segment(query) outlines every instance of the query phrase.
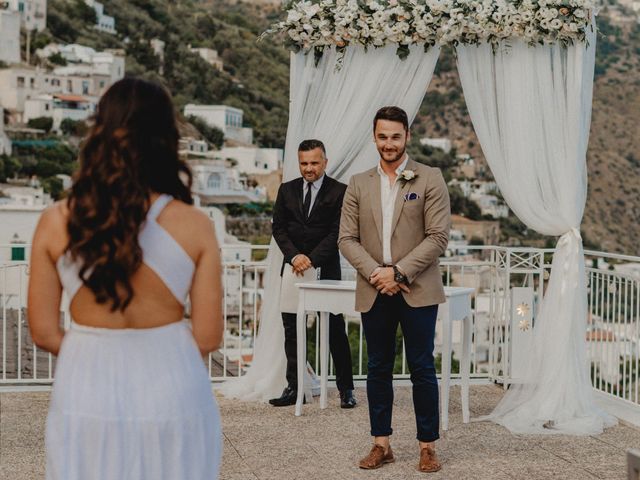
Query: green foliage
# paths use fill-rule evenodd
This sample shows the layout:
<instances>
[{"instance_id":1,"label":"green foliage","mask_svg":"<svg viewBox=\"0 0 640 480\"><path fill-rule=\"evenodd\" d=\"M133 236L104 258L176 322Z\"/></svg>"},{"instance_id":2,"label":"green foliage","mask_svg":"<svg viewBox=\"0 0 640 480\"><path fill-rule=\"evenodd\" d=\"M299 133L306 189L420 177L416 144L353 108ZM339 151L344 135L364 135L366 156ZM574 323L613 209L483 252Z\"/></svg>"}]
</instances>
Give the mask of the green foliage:
<instances>
[{"instance_id":1,"label":"green foliage","mask_svg":"<svg viewBox=\"0 0 640 480\"><path fill-rule=\"evenodd\" d=\"M485 244L483 239L479 237L475 236L471 236L473 237L469 240L469 245L474 246L481 246Z\"/></svg>"},{"instance_id":2,"label":"green foliage","mask_svg":"<svg viewBox=\"0 0 640 480\"><path fill-rule=\"evenodd\" d=\"M59 174L64 174L71 175L75 170L77 166L77 151L67 144L61 143L57 143L50 147L38 146L20 146L14 148L14 153L19 165L17 172L20 176L27 177L36 175L40 178L44 178Z\"/></svg>"},{"instance_id":3,"label":"green foliage","mask_svg":"<svg viewBox=\"0 0 640 480\"><path fill-rule=\"evenodd\" d=\"M50 132L53 125L53 118L49 117L39 117L31 119L26 123L29 128L33 128L43 130L47 133Z\"/></svg>"},{"instance_id":4,"label":"green foliage","mask_svg":"<svg viewBox=\"0 0 640 480\"><path fill-rule=\"evenodd\" d=\"M225 205L224 212L225 214L233 217L246 216L271 216L273 213L273 202L249 202L251 203L240 204L232 203Z\"/></svg>"},{"instance_id":5,"label":"green foliage","mask_svg":"<svg viewBox=\"0 0 640 480\"><path fill-rule=\"evenodd\" d=\"M598 33L596 55L595 74L596 78L603 75L615 63L619 60L619 56L623 48L624 43L622 38L623 34L620 27L612 24L606 15L600 15L598 18Z\"/></svg>"},{"instance_id":6,"label":"green foliage","mask_svg":"<svg viewBox=\"0 0 640 480\"><path fill-rule=\"evenodd\" d=\"M202 119L195 116L191 115L186 118L203 136L208 142L214 145L218 149L222 147L224 139L224 133L218 128L214 126L210 126Z\"/></svg>"},{"instance_id":7,"label":"green foliage","mask_svg":"<svg viewBox=\"0 0 640 480\"><path fill-rule=\"evenodd\" d=\"M52 176L41 180L41 184L45 192L50 194L54 200L58 200L62 197L63 191L63 183L61 179Z\"/></svg>"},{"instance_id":8,"label":"green foliage","mask_svg":"<svg viewBox=\"0 0 640 480\"><path fill-rule=\"evenodd\" d=\"M84 137L88 131L88 127L85 121L81 120L74 120L70 118L66 118L61 121L60 130L66 135L70 135L80 137Z\"/></svg>"},{"instance_id":9,"label":"green foliage","mask_svg":"<svg viewBox=\"0 0 640 480\"><path fill-rule=\"evenodd\" d=\"M7 156L5 153L0 156L0 182L6 182L10 178L14 178L19 171L21 166L20 161L14 157Z\"/></svg>"},{"instance_id":10,"label":"green foliage","mask_svg":"<svg viewBox=\"0 0 640 480\"><path fill-rule=\"evenodd\" d=\"M66 66L67 62L65 58L58 52L57 52L52 55L48 57L49 62L56 65Z\"/></svg>"},{"instance_id":11,"label":"green foliage","mask_svg":"<svg viewBox=\"0 0 640 480\"><path fill-rule=\"evenodd\" d=\"M473 220L481 220L481 211L479 206L474 202L465 197L461 189L457 186L448 186L452 214L457 214Z\"/></svg>"}]
</instances>

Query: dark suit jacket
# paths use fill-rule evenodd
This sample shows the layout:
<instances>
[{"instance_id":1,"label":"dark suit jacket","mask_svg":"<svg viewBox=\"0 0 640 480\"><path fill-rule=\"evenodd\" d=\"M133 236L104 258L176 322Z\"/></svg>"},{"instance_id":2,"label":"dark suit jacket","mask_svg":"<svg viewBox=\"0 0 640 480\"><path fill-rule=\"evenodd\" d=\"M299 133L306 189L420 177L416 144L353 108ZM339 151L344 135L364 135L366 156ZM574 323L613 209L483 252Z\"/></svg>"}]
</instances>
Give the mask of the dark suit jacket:
<instances>
[{"instance_id":1,"label":"dark suit jacket","mask_svg":"<svg viewBox=\"0 0 640 480\"><path fill-rule=\"evenodd\" d=\"M297 254L304 254L309 257L314 267L321 267L320 278L325 279L341 279L340 260L337 244L340 222L341 209L346 185L325 175L324 180L313 205L308 220L303 213L303 191L304 181L302 177L282 184L279 189L274 208L272 229L274 238L284 255L284 263L290 263Z\"/></svg>"}]
</instances>

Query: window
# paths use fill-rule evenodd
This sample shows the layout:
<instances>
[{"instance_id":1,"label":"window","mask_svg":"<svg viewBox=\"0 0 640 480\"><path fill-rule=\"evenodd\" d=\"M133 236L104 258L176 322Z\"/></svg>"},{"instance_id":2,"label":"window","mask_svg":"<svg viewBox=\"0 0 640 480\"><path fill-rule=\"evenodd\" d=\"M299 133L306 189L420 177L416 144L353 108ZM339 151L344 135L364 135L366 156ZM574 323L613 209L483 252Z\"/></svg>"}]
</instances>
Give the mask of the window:
<instances>
[{"instance_id":1,"label":"window","mask_svg":"<svg viewBox=\"0 0 640 480\"><path fill-rule=\"evenodd\" d=\"M83 81L82 84L82 93L85 95L89 94L89 81Z\"/></svg>"},{"instance_id":2,"label":"window","mask_svg":"<svg viewBox=\"0 0 640 480\"><path fill-rule=\"evenodd\" d=\"M25 261L25 247L12 247L11 250L11 260L14 261Z\"/></svg>"},{"instance_id":3,"label":"window","mask_svg":"<svg viewBox=\"0 0 640 480\"><path fill-rule=\"evenodd\" d=\"M33 89L35 88L35 78L30 78L30 88Z\"/></svg>"},{"instance_id":4,"label":"window","mask_svg":"<svg viewBox=\"0 0 640 480\"><path fill-rule=\"evenodd\" d=\"M67 90L70 94L73 90L73 85L71 80L67 80Z\"/></svg>"},{"instance_id":5,"label":"window","mask_svg":"<svg viewBox=\"0 0 640 480\"><path fill-rule=\"evenodd\" d=\"M23 77L17 77L17 84L18 88L23 88L25 85L25 78Z\"/></svg>"},{"instance_id":6,"label":"window","mask_svg":"<svg viewBox=\"0 0 640 480\"><path fill-rule=\"evenodd\" d=\"M221 179L219 174L212 174L208 177L207 186L210 189L220 189L221 187Z\"/></svg>"},{"instance_id":7,"label":"window","mask_svg":"<svg viewBox=\"0 0 640 480\"><path fill-rule=\"evenodd\" d=\"M45 105L45 111L49 111L50 107L50 106L47 102Z\"/></svg>"}]
</instances>

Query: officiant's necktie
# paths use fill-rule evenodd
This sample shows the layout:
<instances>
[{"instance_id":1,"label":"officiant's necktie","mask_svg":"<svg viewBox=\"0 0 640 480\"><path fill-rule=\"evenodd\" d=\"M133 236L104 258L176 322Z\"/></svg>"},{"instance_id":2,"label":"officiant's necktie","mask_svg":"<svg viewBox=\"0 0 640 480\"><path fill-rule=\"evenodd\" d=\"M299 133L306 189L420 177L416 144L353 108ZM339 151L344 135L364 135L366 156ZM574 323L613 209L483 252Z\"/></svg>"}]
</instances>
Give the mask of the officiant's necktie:
<instances>
[{"instance_id":1,"label":"officiant's necktie","mask_svg":"<svg viewBox=\"0 0 640 480\"><path fill-rule=\"evenodd\" d=\"M311 193L312 183L307 181L306 186L307 184L307 189L304 200L303 207L305 219L308 219L309 215L309 211L311 206Z\"/></svg>"}]
</instances>

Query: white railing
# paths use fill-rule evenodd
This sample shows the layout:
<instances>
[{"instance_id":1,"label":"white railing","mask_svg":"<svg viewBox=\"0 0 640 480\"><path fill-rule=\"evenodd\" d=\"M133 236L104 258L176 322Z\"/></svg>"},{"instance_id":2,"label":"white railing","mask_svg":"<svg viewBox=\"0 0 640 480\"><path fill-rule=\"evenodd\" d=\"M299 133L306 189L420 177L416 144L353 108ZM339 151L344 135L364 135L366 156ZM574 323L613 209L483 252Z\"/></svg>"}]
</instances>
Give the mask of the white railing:
<instances>
[{"instance_id":1,"label":"white railing","mask_svg":"<svg viewBox=\"0 0 640 480\"><path fill-rule=\"evenodd\" d=\"M546 249L468 246L459 255L441 258L441 268L445 285L472 286L477 290L473 298L472 376L509 384L517 374L519 368L517 354L519 342L526 341L531 331L524 333L515 326L513 290L519 290L531 307L533 327L535 323L535 313L549 273L552 249ZM587 332L588 350L594 389L638 405L639 399L640 258L599 252L586 251L589 292L589 314ZM225 335L219 351L209 356L208 365L210 377L214 383L233 376L243 375L250 366L259 323L267 264L264 258L266 246L239 247L235 245L223 246L223 274ZM26 322L26 289L29 271L27 262L7 262L0 266L0 292L2 323L0 384L50 384L55 373L55 358L35 347L31 341ZM347 318L346 327L350 339L355 379L366 379L366 345L359 318ZM311 314L308 318L309 360L314 369L319 366L318 325ZM408 368L399 336L399 350L394 374L395 378L409 378ZM455 376L458 355L460 331L453 331L454 353L453 371ZM440 349L440 333L438 328L436 338L436 356ZM69 312L62 312L61 319L68 325ZM242 258L236 261L239 251Z\"/></svg>"}]
</instances>

